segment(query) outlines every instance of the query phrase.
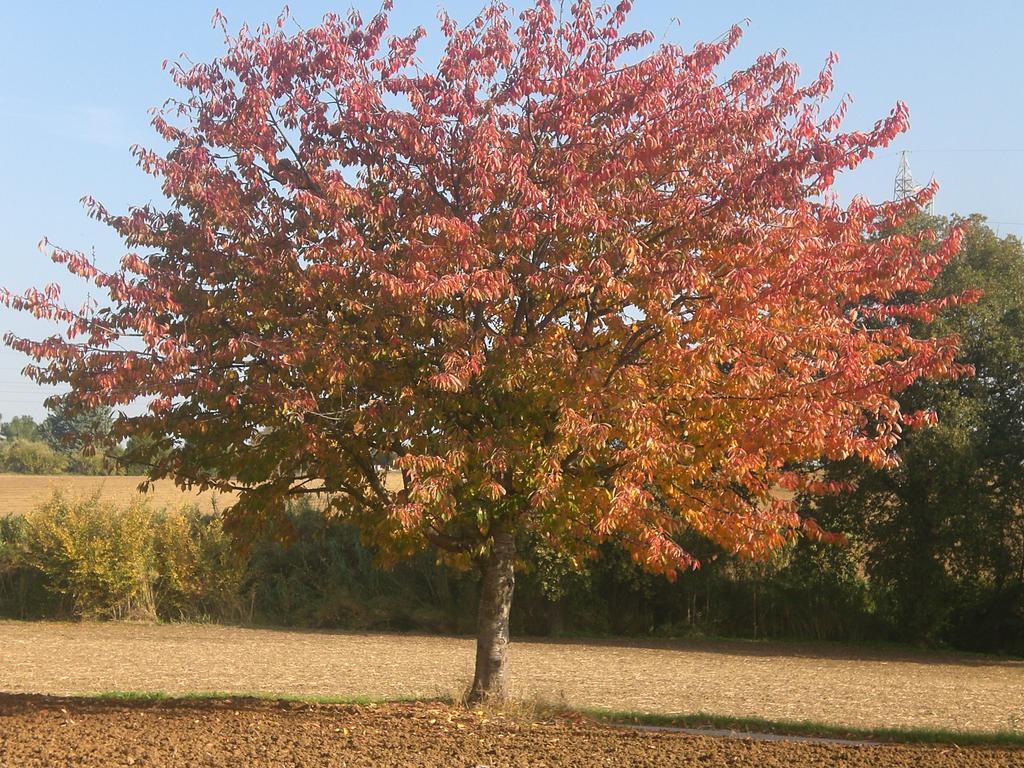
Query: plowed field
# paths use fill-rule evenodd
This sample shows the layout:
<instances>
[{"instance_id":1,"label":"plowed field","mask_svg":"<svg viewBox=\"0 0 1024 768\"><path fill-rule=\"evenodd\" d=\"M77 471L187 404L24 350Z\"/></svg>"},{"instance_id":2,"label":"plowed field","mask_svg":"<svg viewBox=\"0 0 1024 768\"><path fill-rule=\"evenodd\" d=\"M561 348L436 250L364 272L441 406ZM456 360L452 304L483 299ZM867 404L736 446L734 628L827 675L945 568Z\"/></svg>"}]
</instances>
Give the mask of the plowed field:
<instances>
[{"instance_id":1,"label":"plowed field","mask_svg":"<svg viewBox=\"0 0 1024 768\"><path fill-rule=\"evenodd\" d=\"M355 766L429 768L440 766L531 766L607 766L773 768L841 766L845 768L1009 768L1024 765L1024 753L1003 750L893 745L871 746L756 741L615 729L578 720L525 720L425 703L350 707L245 701L131 703L0 696L0 766L14 768L140 766L246 766L252 768L291 766Z\"/></svg>"}]
</instances>

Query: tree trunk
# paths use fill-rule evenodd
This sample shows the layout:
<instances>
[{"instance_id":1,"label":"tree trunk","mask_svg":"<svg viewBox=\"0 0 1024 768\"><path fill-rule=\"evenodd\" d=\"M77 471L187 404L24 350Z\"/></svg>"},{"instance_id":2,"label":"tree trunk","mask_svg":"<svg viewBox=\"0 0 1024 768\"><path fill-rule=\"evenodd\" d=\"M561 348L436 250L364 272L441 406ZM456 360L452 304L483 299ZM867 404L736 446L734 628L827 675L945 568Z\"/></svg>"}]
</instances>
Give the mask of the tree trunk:
<instances>
[{"instance_id":1,"label":"tree trunk","mask_svg":"<svg viewBox=\"0 0 1024 768\"><path fill-rule=\"evenodd\" d=\"M506 693L506 652L509 641L509 618L514 588L514 565L515 547L513 534L502 531L494 534L491 550L482 567L482 581L478 617L477 649L474 679L469 699L475 703L485 699L503 699Z\"/></svg>"}]
</instances>

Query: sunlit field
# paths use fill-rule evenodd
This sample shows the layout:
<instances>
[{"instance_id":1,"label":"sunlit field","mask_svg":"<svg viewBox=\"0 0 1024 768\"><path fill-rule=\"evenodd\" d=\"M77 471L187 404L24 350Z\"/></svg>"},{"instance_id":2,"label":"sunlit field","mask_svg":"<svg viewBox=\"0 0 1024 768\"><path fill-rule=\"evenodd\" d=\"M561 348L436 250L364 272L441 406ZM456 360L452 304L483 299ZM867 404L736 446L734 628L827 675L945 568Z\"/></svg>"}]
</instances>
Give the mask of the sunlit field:
<instances>
[{"instance_id":1,"label":"sunlit field","mask_svg":"<svg viewBox=\"0 0 1024 768\"><path fill-rule=\"evenodd\" d=\"M98 492L107 501L118 504L123 504L136 497L144 497L156 508L176 509L186 505L193 505L205 512L221 509L233 503L233 495L210 491L204 492L182 490L169 480L156 481L147 493L141 494L138 487L146 478L138 476L97 476L0 474L0 515L15 515L24 514L47 499L55 489L73 496L89 496Z\"/></svg>"}]
</instances>

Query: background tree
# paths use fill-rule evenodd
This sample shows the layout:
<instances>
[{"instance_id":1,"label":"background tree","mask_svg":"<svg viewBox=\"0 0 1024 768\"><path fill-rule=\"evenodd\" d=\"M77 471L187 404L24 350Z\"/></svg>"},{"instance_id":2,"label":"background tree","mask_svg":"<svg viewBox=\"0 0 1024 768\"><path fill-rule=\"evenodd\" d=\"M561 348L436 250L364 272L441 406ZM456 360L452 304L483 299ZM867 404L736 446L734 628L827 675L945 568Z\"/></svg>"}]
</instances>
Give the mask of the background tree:
<instances>
[{"instance_id":1,"label":"background tree","mask_svg":"<svg viewBox=\"0 0 1024 768\"><path fill-rule=\"evenodd\" d=\"M9 422L0 424L0 432L6 439L0 443L0 471L31 474L59 474L67 468L67 459L53 449L44 441L41 427L30 415L14 416Z\"/></svg>"},{"instance_id":2,"label":"background tree","mask_svg":"<svg viewBox=\"0 0 1024 768\"><path fill-rule=\"evenodd\" d=\"M32 417L25 415L15 417L9 422L0 425L0 432L6 439L0 447L0 471L34 474L55 474L64 473L94 475L118 473L121 446L110 440L113 421L111 408L103 406L73 412L59 401L40 425Z\"/></svg>"},{"instance_id":3,"label":"background tree","mask_svg":"<svg viewBox=\"0 0 1024 768\"><path fill-rule=\"evenodd\" d=\"M67 471L73 474L90 475L115 474L123 470L124 465L120 460L124 448L116 441L111 439L113 424L112 409L104 404L82 409L74 408L59 400L53 404L47 417L40 426L40 432L51 448L67 457Z\"/></svg>"},{"instance_id":4,"label":"background tree","mask_svg":"<svg viewBox=\"0 0 1024 768\"><path fill-rule=\"evenodd\" d=\"M37 440L41 438L40 426L34 420L31 416L26 415L14 416L9 422L0 424L0 433L9 440Z\"/></svg>"},{"instance_id":5,"label":"background tree","mask_svg":"<svg viewBox=\"0 0 1024 768\"><path fill-rule=\"evenodd\" d=\"M43 361L29 371L39 382L72 384L62 402L71 412L150 399L146 414L116 420L112 440L133 437L153 449L150 476L240 491L226 521L242 540L278 518L288 497L322 492L391 558L431 544L450 562L477 565L482 579L474 696L503 693L517 536L533 535L571 558L587 556L605 538L616 541L649 570L670 576L699 565L678 536L697 532L729 551L759 557L802 530L821 534L776 487L823 490L805 470L815 460L855 455L884 464L909 415L892 396L923 375L956 375L954 340L916 338L909 327L949 301L893 303L892 297L924 290L957 247L958 231L941 243L930 233L893 231L933 190L905 203L838 205L831 190L837 172L857 165L908 125L903 104L867 132L840 132L845 103L823 115L832 87L832 62L805 86L781 52L763 55L747 69L719 78L718 67L740 39L740 29L688 51L622 29L631 3L597 11L581 0L565 16L542 0L512 23L499 3L462 29L441 14L446 46L436 68L426 72L415 59L422 30L385 40L390 5L366 23L355 13L291 34L267 26L227 38L227 54L212 62L170 68L184 95L153 118L169 152L136 149L141 168L161 179L169 208L145 206L119 216L88 200L89 211L122 235L131 250L109 273L81 253L55 247L51 258L109 293L107 306L76 311L63 305L56 287L0 296L6 304L68 324L68 335L37 341L7 336L8 344ZM392 455L403 480L389 485L379 461Z\"/></svg>"},{"instance_id":6,"label":"background tree","mask_svg":"<svg viewBox=\"0 0 1024 768\"><path fill-rule=\"evenodd\" d=\"M49 409L49 413L40 426L38 432L54 450L65 452L89 450L97 443L102 446L107 443L113 427L112 407L105 405L99 405L85 409L75 408L58 399Z\"/></svg>"},{"instance_id":7,"label":"background tree","mask_svg":"<svg viewBox=\"0 0 1024 768\"><path fill-rule=\"evenodd\" d=\"M938 427L911 435L895 448L900 464L876 469L854 462L832 468L835 478L857 480L857 493L825 502L820 515L854 534L863 546L868 575L881 604L879 610L899 640L930 643L950 642L964 648L1024 652L1024 248L1017 237L999 238L977 218L967 231L961 250L937 279L930 293L934 298L981 288L982 297L976 304L952 307L929 324L928 333L960 335L962 360L974 367L977 376L951 381L918 382L899 397L904 409L927 408L938 411Z\"/></svg>"}]
</instances>

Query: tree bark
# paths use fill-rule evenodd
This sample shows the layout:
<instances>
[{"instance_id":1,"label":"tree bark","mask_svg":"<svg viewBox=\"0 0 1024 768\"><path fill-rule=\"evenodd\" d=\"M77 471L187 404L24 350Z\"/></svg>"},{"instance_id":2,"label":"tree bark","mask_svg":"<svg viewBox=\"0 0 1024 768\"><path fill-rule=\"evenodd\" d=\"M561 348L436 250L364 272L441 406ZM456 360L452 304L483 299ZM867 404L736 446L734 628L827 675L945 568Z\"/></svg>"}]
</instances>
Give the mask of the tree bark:
<instances>
[{"instance_id":1,"label":"tree bark","mask_svg":"<svg viewBox=\"0 0 1024 768\"><path fill-rule=\"evenodd\" d=\"M513 534L501 531L493 534L491 550L482 566L482 581L478 617L477 649L475 671L470 700L475 703L485 699L503 699L507 693L506 664L506 653L509 642L509 618L514 588L514 566L515 546Z\"/></svg>"}]
</instances>

